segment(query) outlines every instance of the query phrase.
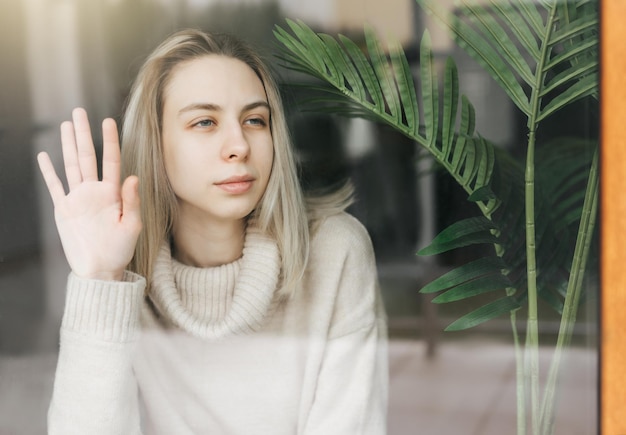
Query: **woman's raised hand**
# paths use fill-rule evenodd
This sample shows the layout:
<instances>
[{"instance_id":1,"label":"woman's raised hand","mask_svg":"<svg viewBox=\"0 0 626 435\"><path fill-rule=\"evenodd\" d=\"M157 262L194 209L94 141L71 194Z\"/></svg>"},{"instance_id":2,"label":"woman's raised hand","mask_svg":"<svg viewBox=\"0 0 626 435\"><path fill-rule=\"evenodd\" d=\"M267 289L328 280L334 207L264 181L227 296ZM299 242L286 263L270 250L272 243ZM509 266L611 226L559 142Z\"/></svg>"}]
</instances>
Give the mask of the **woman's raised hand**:
<instances>
[{"instance_id":1,"label":"woman's raised hand","mask_svg":"<svg viewBox=\"0 0 626 435\"><path fill-rule=\"evenodd\" d=\"M38 155L38 163L54 205L56 223L66 257L73 272L79 277L106 280L121 280L125 267L130 263L141 227L137 176L129 176L120 188L120 148L116 123L111 119L105 119L102 124L103 146L102 180L98 179L97 161L88 119L84 109L78 108L72 112L73 122L68 121L61 124L62 152L69 191L66 195L63 185L56 172L47 153L43 152Z\"/></svg>"}]
</instances>

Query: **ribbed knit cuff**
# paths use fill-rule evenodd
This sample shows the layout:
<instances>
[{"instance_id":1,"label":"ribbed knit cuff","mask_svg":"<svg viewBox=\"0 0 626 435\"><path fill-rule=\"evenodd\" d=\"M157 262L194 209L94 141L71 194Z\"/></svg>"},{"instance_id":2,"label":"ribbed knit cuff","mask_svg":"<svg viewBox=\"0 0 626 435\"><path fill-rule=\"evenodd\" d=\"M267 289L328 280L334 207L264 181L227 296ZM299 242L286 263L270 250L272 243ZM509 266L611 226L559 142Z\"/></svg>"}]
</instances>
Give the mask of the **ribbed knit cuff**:
<instances>
[{"instance_id":1,"label":"ribbed knit cuff","mask_svg":"<svg viewBox=\"0 0 626 435\"><path fill-rule=\"evenodd\" d=\"M125 272L123 281L105 281L81 278L71 273L68 278L66 301L62 325L62 329L92 336L96 339L115 342L124 342L134 340L139 328L139 316L146 283L144 278L131 272Z\"/></svg>"}]
</instances>

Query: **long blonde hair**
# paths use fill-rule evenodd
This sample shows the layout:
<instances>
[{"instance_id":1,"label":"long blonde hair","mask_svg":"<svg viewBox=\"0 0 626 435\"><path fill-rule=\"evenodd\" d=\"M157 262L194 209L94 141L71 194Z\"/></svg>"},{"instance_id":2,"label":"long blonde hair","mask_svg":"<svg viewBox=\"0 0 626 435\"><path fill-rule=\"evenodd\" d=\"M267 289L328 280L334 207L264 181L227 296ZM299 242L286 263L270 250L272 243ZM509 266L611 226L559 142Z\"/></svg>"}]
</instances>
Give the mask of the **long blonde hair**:
<instances>
[{"instance_id":1,"label":"long blonde hair","mask_svg":"<svg viewBox=\"0 0 626 435\"><path fill-rule=\"evenodd\" d=\"M132 88L127 104L122 131L122 156L124 177L133 173L139 177L143 227L130 268L148 279L148 291L154 263L161 244L170 237L176 214L177 201L166 174L164 163L161 132L165 89L176 65L207 55L216 54L234 58L244 62L256 73L264 86L271 113L271 128L274 150L273 166L266 191L251 216L262 231L276 239L282 262L282 285L280 291L283 296L290 296L303 274L307 262L309 247L309 229L306 207L298 180L291 144L278 87L260 57L249 47L230 35L209 34L196 30L184 30L171 35L153 51L143 65Z\"/></svg>"}]
</instances>

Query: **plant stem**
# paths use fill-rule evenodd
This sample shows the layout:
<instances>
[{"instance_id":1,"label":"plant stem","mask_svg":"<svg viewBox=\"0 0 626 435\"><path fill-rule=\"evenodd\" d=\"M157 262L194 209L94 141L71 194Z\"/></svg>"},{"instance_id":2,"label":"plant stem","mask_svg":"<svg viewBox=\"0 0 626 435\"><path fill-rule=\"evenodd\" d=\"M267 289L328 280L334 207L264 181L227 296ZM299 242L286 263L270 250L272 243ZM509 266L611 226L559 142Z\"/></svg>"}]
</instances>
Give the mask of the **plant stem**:
<instances>
[{"instance_id":1,"label":"plant stem","mask_svg":"<svg viewBox=\"0 0 626 435\"><path fill-rule=\"evenodd\" d=\"M539 433L539 373L538 350L539 345L538 330L537 291L537 284L536 279L537 275L535 251L535 227L534 204L534 163L535 133L533 129L529 136L527 155L525 182L526 228L527 275L528 285L528 302L527 335L526 351L528 355L528 360L530 372L530 396L532 433L536 435Z\"/></svg>"},{"instance_id":2,"label":"plant stem","mask_svg":"<svg viewBox=\"0 0 626 435\"><path fill-rule=\"evenodd\" d=\"M546 24L546 33L541 45L541 54L535 70L535 82L531 95L530 115L528 121L528 145L526 159L525 182L526 249L527 257L528 309L526 350L528 354L528 360L530 372L530 397L532 434L538 435L540 427L539 380L539 362L538 353L539 347L537 301L537 272L536 257L535 212L534 208L535 200L535 167L534 160L536 133L541 104L540 91L545 80L544 66L549 58L550 45L546 42L550 39L556 14L556 2L554 2Z\"/></svg>"},{"instance_id":3,"label":"plant stem","mask_svg":"<svg viewBox=\"0 0 626 435\"><path fill-rule=\"evenodd\" d=\"M553 434L554 428L555 396L560 364L564 350L570 343L582 289L583 280L595 227L598 203L598 148L596 148L592 161L583 206L568 285L555 351L551 364L542 407L541 422L542 434Z\"/></svg>"},{"instance_id":4,"label":"plant stem","mask_svg":"<svg viewBox=\"0 0 626 435\"><path fill-rule=\"evenodd\" d=\"M512 311L510 315L514 344L516 364L516 392L517 414L517 435L526 435L526 404L524 366L523 354L519 340L516 324L516 311Z\"/></svg>"}]
</instances>

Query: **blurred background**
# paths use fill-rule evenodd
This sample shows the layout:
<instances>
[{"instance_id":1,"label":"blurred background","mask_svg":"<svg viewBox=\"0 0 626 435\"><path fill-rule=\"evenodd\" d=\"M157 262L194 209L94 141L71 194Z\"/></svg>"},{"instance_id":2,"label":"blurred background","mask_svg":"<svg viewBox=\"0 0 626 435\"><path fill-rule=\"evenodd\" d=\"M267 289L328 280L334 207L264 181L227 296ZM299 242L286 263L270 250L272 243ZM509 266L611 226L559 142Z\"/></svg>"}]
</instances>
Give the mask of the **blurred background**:
<instances>
[{"instance_id":1,"label":"blurred background","mask_svg":"<svg viewBox=\"0 0 626 435\"><path fill-rule=\"evenodd\" d=\"M279 81L287 86L295 77L276 63L277 43L271 32L276 24L285 27L285 18L300 19L318 31L362 38L364 22L372 25L381 39L401 42L413 67L417 68L419 42L425 27L431 32L437 62L453 54L459 67L461 90L475 104L478 131L493 142L523 156L520 118L496 83L452 43L445 32L424 17L413 0L378 1L374 0L229 0L0 0L0 253L0 434L45 434L45 415L51 392L68 269L54 225L52 205L36 165L35 155L45 149L61 169L59 125L77 105L86 108L94 126L107 116L120 119L129 87L144 58L165 36L185 26L237 34L254 45L275 68ZM356 187L356 202L350 211L365 224L375 245L382 290L389 319L391 369L389 434L498 434L515 432L514 360L509 320L500 318L464 333L442 333L444 327L469 309L464 304L436 306L417 292L422 285L475 254L470 250L426 259L414 254L452 221L476 213L452 180L432 169L413 143L397 133L367 121L301 112L299 94L285 85L285 102L306 189L324 188L351 179ZM581 307L572 349L566 363L559 414L563 434L594 434L597 422L597 298L592 297ZM598 137L597 125L584 102L552 121L554 132L568 129L590 138ZM558 328L557 317L540 322L543 343L551 344Z\"/></svg>"}]
</instances>

